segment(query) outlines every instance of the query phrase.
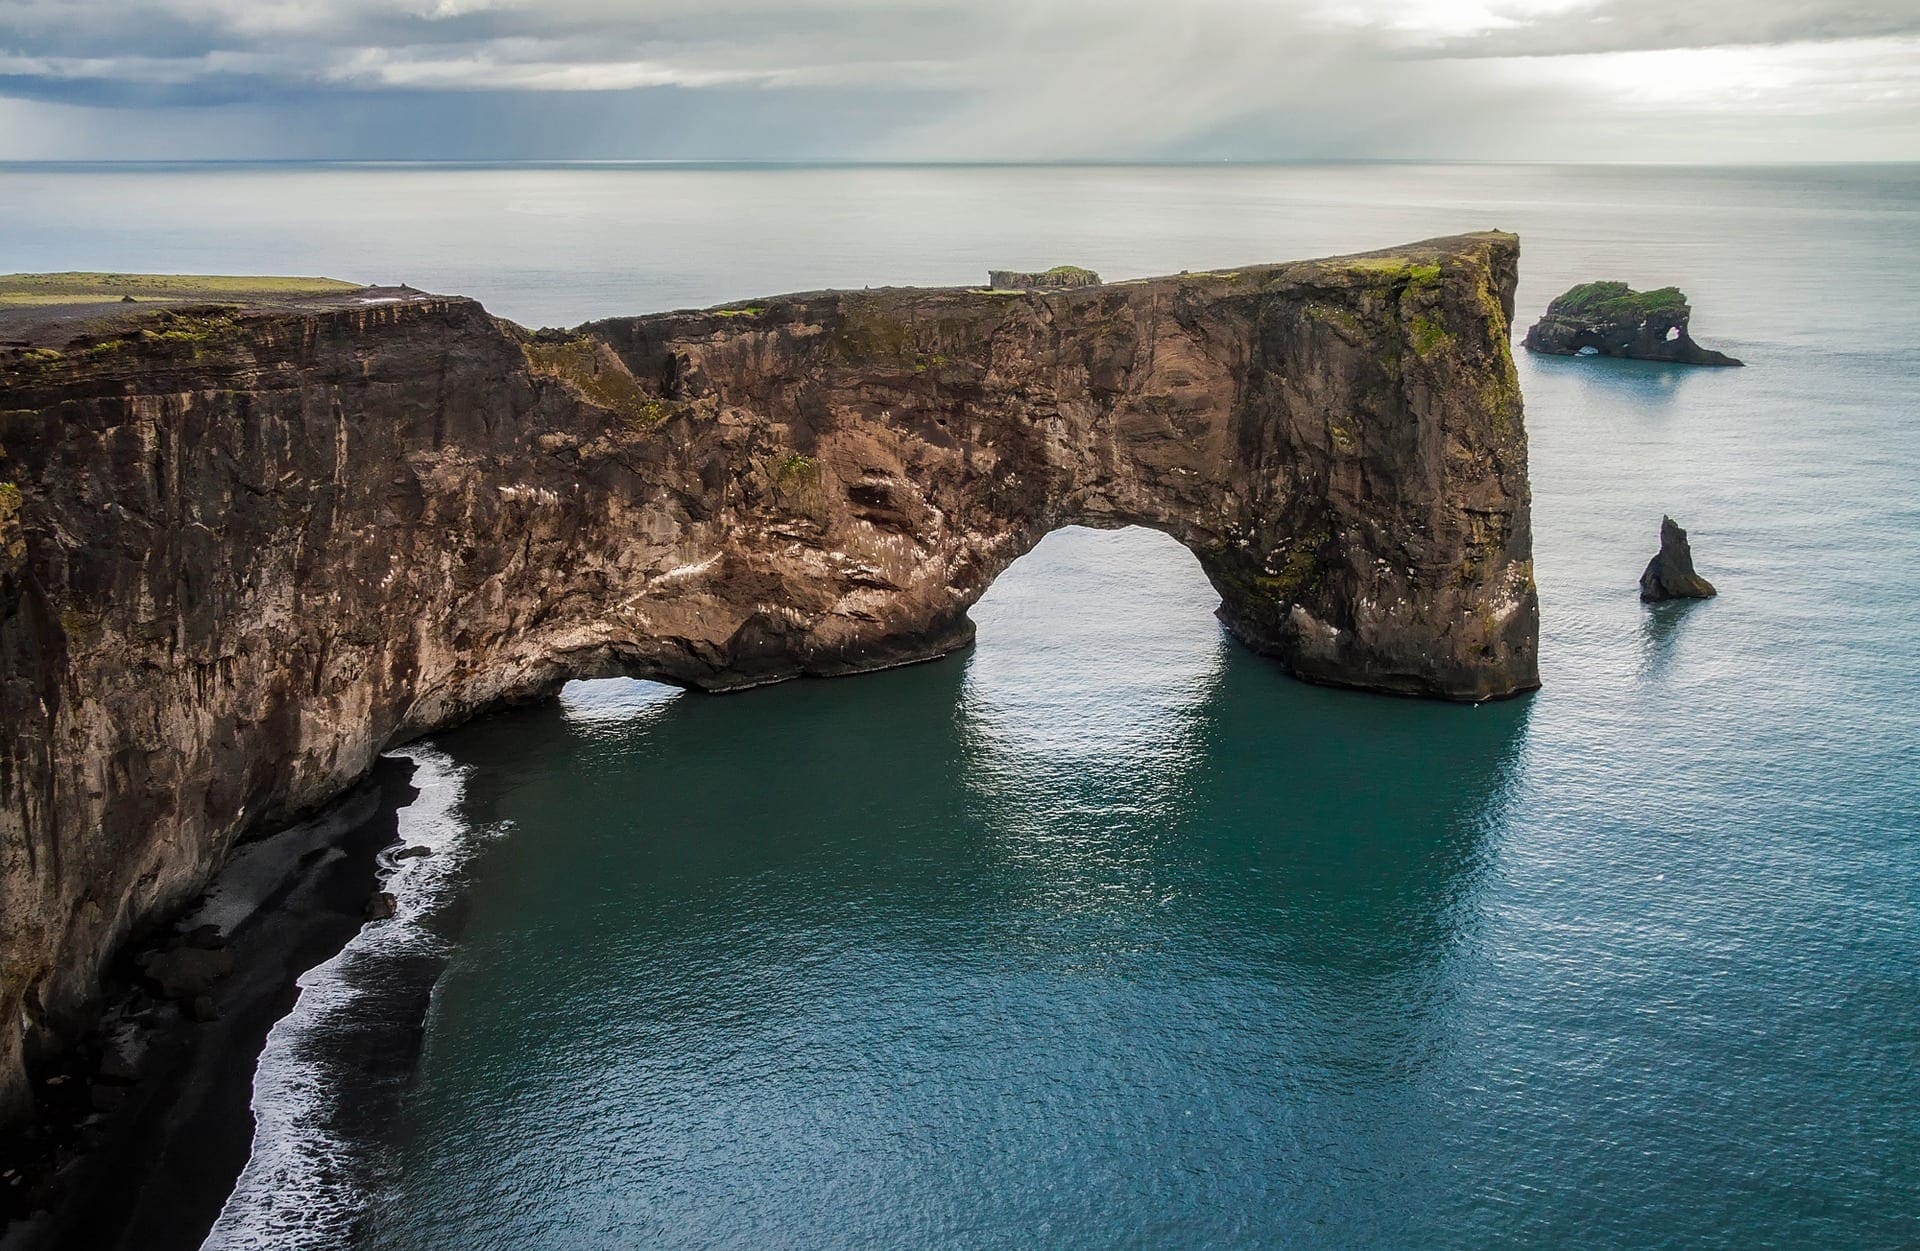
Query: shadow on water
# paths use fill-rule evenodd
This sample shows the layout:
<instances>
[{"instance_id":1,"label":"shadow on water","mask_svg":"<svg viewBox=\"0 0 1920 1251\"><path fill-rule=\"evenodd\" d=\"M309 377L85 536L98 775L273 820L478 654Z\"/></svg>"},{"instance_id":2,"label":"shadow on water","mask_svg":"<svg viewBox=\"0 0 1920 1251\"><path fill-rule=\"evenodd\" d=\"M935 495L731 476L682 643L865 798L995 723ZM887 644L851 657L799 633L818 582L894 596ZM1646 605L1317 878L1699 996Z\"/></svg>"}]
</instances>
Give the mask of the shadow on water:
<instances>
[{"instance_id":1,"label":"shadow on water","mask_svg":"<svg viewBox=\"0 0 1920 1251\"><path fill-rule=\"evenodd\" d=\"M1678 644L1689 623L1697 614L1706 610L1708 601L1684 599L1644 605L1640 631L1640 654L1639 677L1644 682L1662 681L1671 675L1677 658Z\"/></svg>"},{"instance_id":2,"label":"shadow on water","mask_svg":"<svg viewBox=\"0 0 1920 1251\"><path fill-rule=\"evenodd\" d=\"M670 693L637 702L630 716L544 704L503 713L442 739L474 772L467 815L480 824L510 820L519 832L495 856L564 867L574 853L625 863L626 882L673 905L647 922L662 927L733 926L716 904L750 879L757 895L788 893L814 921L831 914L853 929L912 919L887 940L939 942L939 922L1025 908L1035 922L1056 926L1089 912L1123 919L1140 909L1210 924L1229 918L1266 937L1259 959L1387 973L1432 959L1455 941L1472 875L1484 864L1524 742L1530 699L1460 707L1329 690L1293 682L1267 660L1227 645L1209 681L1152 713L1051 741L1053 709L1006 711L971 683L966 661L931 664L851 681L805 682L725 699Z\"/></svg>"},{"instance_id":3,"label":"shadow on water","mask_svg":"<svg viewBox=\"0 0 1920 1251\"><path fill-rule=\"evenodd\" d=\"M1577 388L1584 403L1603 401L1623 403L1651 414L1673 409L1702 374L1724 374L1728 371L1665 362L1593 357L1564 357L1516 351L1522 359L1524 376L1558 387Z\"/></svg>"}]
</instances>

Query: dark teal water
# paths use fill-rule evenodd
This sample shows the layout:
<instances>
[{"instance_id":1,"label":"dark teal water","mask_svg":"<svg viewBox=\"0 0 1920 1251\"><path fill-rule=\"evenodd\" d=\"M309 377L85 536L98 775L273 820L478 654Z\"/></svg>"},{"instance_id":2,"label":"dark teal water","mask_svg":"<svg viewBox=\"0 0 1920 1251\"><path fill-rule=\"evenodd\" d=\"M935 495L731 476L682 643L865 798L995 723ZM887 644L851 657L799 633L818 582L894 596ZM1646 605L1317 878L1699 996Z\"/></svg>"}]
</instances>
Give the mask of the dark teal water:
<instances>
[{"instance_id":1,"label":"dark teal water","mask_svg":"<svg viewBox=\"0 0 1920 1251\"><path fill-rule=\"evenodd\" d=\"M1088 263L1117 276L1362 247L1493 224L1523 233L1523 320L1572 282L1608 275L1687 288L1699 338L1749 360L1739 372L1525 358L1546 687L1530 699L1469 709L1305 688L1222 638L1192 558L1160 535L1063 531L1012 569L978 608L979 648L936 666L710 698L600 683L442 737L420 756L430 792L413 818L471 871L415 884L407 905L451 940L414 1095L371 1191L322 1149L326 1088L301 1075L294 1026L271 1047L256 1088L261 1144L214 1245L328 1245L314 1229L358 1211L371 1247L1845 1247L1920 1246L1920 236L1920 171L1347 167L1317 170L310 171L0 174L0 206L22 213L9 268L102 267L323 270L478 291L503 313L549 322L825 283L974 280L988 264ZM1688 525L1717 601L1647 610L1634 594L1664 511ZM140 195L148 229L115 236L98 207ZM342 980L316 976L302 1010L324 1017Z\"/></svg>"}]
</instances>

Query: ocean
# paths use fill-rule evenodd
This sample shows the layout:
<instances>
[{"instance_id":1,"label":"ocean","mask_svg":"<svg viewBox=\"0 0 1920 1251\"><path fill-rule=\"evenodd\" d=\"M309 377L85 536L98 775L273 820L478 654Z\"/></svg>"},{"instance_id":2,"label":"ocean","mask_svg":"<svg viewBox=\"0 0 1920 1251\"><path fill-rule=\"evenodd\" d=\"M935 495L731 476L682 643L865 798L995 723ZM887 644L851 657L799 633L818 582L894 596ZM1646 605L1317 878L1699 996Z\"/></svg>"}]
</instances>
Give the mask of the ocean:
<instances>
[{"instance_id":1,"label":"ocean","mask_svg":"<svg viewBox=\"0 0 1920 1251\"><path fill-rule=\"evenodd\" d=\"M620 681L573 684L558 702L496 714L412 748L422 792L401 829L439 854L398 871L403 913L312 974L255 1078L256 1152L208 1245L436 1247L1899 1247L1920 1244L1920 216L1920 167L1361 166L964 168L223 166L0 167L0 268L318 274L469 294L523 324L560 324L807 288L980 283L987 269L1086 264L1111 279L1352 251L1494 226L1523 237L1518 332L1572 283L1603 277L1687 291L1697 339L1746 360L1740 371L1520 356L1531 444L1543 689L1512 702L1460 707L1307 687L1223 636L1195 560L1165 535L1063 529L1012 568L977 607L978 646L930 666L711 697ZM382 958L444 957L414 1084L373 1146L330 1138L328 1021L380 1001ZM1646 608L1636 590L1665 513L1686 525L1717 600Z\"/></svg>"}]
</instances>

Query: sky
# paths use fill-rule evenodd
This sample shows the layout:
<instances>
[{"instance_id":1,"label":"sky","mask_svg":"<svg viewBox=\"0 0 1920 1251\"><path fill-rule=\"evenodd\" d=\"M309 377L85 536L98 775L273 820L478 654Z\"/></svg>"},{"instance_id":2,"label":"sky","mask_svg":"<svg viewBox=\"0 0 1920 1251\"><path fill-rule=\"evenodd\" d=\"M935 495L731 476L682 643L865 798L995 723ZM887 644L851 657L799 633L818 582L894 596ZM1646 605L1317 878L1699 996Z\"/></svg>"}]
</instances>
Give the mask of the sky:
<instances>
[{"instance_id":1,"label":"sky","mask_svg":"<svg viewBox=\"0 0 1920 1251\"><path fill-rule=\"evenodd\" d=\"M1920 159L1920 0L530 0L0 0L0 160L194 159L992 161L1434 159L1438 160L1768 162Z\"/></svg>"}]
</instances>

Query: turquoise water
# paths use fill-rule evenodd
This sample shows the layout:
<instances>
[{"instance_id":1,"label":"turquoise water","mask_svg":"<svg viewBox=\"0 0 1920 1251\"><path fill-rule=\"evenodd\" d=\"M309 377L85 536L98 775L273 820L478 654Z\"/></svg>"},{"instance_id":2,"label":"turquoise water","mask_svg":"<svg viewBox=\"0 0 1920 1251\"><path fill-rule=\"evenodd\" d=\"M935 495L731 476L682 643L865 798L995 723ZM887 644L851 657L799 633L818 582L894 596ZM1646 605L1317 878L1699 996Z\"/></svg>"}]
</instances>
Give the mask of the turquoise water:
<instances>
[{"instance_id":1,"label":"turquoise water","mask_svg":"<svg viewBox=\"0 0 1920 1251\"><path fill-rule=\"evenodd\" d=\"M979 647L939 665L707 699L629 683L576 684L559 703L495 716L438 739L430 762L475 855L465 888L413 900L452 941L415 1088L380 1167L351 1199L368 1247L798 1246L1893 1247L1920 1245L1920 284L1920 169L1741 171L1395 166L1192 170L251 170L0 172L0 211L15 214L0 267L317 271L470 291L521 320L560 322L807 286L977 280L987 265L1083 262L1113 277L1376 246L1456 229L1502 226L1523 234L1522 319L1573 282L1607 275L1689 291L1698 338L1750 362L1738 371L1522 358L1533 463L1544 688L1534 697L1474 709L1306 688L1222 638L1193 558L1161 535L1061 531L1007 573L978 608ZM1634 591L1665 511L1686 524L1719 600L1647 610ZM297 1225L304 1188L266 1168L228 1206L237 1231L270 1199ZM291 1097L263 1078L256 1106Z\"/></svg>"}]
</instances>

